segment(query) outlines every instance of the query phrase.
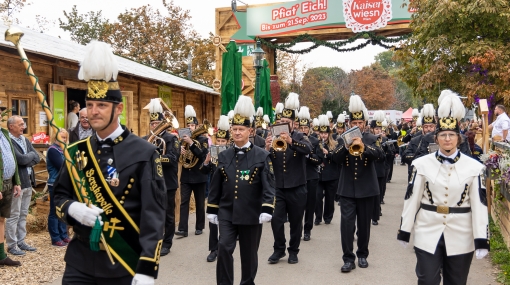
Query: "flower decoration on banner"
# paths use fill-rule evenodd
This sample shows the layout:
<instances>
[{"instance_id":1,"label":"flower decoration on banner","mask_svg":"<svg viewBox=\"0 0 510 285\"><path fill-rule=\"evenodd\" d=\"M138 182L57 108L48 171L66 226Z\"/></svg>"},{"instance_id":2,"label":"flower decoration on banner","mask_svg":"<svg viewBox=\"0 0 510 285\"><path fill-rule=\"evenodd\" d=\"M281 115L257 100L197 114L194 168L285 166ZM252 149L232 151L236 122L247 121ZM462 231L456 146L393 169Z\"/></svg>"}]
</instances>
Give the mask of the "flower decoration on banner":
<instances>
[{"instance_id":1,"label":"flower decoration on banner","mask_svg":"<svg viewBox=\"0 0 510 285\"><path fill-rule=\"evenodd\" d=\"M255 40L260 40L262 44L272 49L282 50L283 51L294 54L306 54L321 46L327 47L338 52L348 52L362 49L369 44L378 45L387 49L394 49L396 50L401 49L388 44L396 44L411 37L411 33L396 37L377 36L375 32L360 32L348 39L331 42L318 39L308 34L303 34L298 36L288 43L277 44L266 40L262 38L258 38ZM299 50L290 49L301 42L311 42L314 44L310 47ZM365 39L367 40L354 47L344 48L343 47L354 42L359 39Z\"/></svg>"},{"instance_id":2,"label":"flower decoration on banner","mask_svg":"<svg viewBox=\"0 0 510 285\"><path fill-rule=\"evenodd\" d=\"M385 27L392 17L391 0L343 0L343 4L344 8L343 12L345 20L346 26L347 27L352 29L354 33L366 31L370 31Z\"/></svg>"}]
</instances>

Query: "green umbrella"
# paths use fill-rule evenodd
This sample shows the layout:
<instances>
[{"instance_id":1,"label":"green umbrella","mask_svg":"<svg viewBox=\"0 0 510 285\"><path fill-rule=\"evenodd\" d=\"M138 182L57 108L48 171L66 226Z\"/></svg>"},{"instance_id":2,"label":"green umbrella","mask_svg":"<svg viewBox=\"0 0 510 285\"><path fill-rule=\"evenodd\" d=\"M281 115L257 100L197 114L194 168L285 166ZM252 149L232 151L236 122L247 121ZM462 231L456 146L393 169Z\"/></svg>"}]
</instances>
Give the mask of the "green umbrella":
<instances>
[{"instance_id":1,"label":"green umbrella","mask_svg":"<svg viewBox=\"0 0 510 285\"><path fill-rule=\"evenodd\" d=\"M263 68L261 69L260 80L260 106L263 107L264 115L268 115L271 122L273 122L273 118L272 101L270 86L270 73L269 64L265 58L263 61Z\"/></svg>"},{"instance_id":2,"label":"green umbrella","mask_svg":"<svg viewBox=\"0 0 510 285\"><path fill-rule=\"evenodd\" d=\"M222 55L222 75L221 94L222 98L221 113L223 115L227 115L230 110L233 110L238 99L241 94L242 66L242 53L237 51L237 47L235 41L230 41L226 48L227 52Z\"/></svg>"}]
</instances>

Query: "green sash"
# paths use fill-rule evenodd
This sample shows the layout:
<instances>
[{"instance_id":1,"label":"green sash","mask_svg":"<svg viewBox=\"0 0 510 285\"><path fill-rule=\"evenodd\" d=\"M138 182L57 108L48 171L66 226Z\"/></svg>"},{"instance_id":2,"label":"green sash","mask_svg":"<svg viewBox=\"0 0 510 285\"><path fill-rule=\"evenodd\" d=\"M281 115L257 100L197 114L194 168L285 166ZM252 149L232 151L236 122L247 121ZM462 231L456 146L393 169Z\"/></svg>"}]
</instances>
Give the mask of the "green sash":
<instances>
[{"instance_id":1,"label":"green sash","mask_svg":"<svg viewBox=\"0 0 510 285\"><path fill-rule=\"evenodd\" d=\"M68 151L74 165L78 166L77 161L77 154L79 153L86 163L81 163L84 165L82 171L75 167L82 185L82 190L73 177L72 167L70 162L66 160L66 164L77 196L80 202L85 202L90 199L92 204L104 210L101 215L103 223L103 232L106 243L111 253L115 258L130 274L134 276L140 255L141 249L139 242L139 228L126 211L115 196L104 177L92 150L90 137L69 146Z\"/></svg>"}]
</instances>

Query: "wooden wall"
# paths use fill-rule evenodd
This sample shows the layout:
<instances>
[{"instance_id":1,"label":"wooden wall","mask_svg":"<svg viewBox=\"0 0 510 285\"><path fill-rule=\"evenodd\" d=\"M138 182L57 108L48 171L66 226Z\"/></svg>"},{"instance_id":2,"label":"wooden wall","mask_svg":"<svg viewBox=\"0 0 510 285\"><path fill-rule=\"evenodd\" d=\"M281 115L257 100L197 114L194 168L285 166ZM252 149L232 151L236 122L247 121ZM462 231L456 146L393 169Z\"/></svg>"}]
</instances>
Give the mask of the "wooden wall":
<instances>
[{"instance_id":1,"label":"wooden wall","mask_svg":"<svg viewBox=\"0 0 510 285\"><path fill-rule=\"evenodd\" d=\"M171 109L175 112L181 128L184 124L184 107L189 104L193 105L196 111L200 122L207 117L215 126L220 116L220 96L138 77L122 74L117 78L122 91L133 91L133 109L130 128L139 136L145 136L149 130L149 118L148 111L141 109L149 103L151 98L158 98L158 86L163 85L172 87L172 103ZM48 127L39 127L39 112L44 110L40 105L29 78L26 74L18 55L14 48L0 47L0 94L0 106L11 107L9 98L13 97L28 98L30 102L30 113L33 114L29 123L29 138L33 134L39 132L48 132ZM26 53L32 64L34 72L39 78L39 83L43 92L48 93L48 87L50 83L63 85L67 84L73 88L84 89L86 85L77 79L79 64L31 53ZM2 126L7 126L4 122Z\"/></svg>"}]
</instances>

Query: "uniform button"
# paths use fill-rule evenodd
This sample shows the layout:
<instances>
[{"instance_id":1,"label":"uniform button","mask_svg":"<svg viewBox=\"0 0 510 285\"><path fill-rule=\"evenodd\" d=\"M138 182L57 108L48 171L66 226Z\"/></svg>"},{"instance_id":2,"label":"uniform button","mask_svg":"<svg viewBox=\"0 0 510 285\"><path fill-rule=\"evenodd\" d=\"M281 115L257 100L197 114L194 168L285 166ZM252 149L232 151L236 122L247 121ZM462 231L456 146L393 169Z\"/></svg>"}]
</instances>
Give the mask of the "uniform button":
<instances>
[{"instance_id":1,"label":"uniform button","mask_svg":"<svg viewBox=\"0 0 510 285\"><path fill-rule=\"evenodd\" d=\"M126 191L124 192L126 196L127 195L129 194L129 191Z\"/></svg>"},{"instance_id":2,"label":"uniform button","mask_svg":"<svg viewBox=\"0 0 510 285\"><path fill-rule=\"evenodd\" d=\"M449 176L451 176L450 172L448 175Z\"/></svg>"},{"instance_id":3,"label":"uniform button","mask_svg":"<svg viewBox=\"0 0 510 285\"><path fill-rule=\"evenodd\" d=\"M354 179L357 180L356 176Z\"/></svg>"},{"instance_id":4,"label":"uniform button","mask_svg":"<svg viewBox=\"0 0 510 285\"><path fill-rule=\"evenodd\" d=\"M285 168L284 171L285 172L286 172Z\"/></svg>"},{"instance_id":5,"label":"uniform button","mask_svg":"<svg viewBox=\"0 0 510 285\"><path fill-rule=\"evenodd\" d=\"M131 189L132 187L131 183L130 185L129 183L127 186L128 189Z\"/></svg>"},{"instance_id":6,"label":"uniform button","mask_svg":"<svg viewBox=\"0 0 510 285\"><path fill-rule=\"evenodd\" d=\"M445 196L448 196L448 194L445 194Z\"/></svg>"},{"instance_id":7,"label":"uniform button","mask_svg":"<svg viewBox=\"0 0 510 285\"><path fill-rule=\"evenodd\" d=\"M122 200L121 199L120 204L124 204L124 201Z\"/></svg>"},{"instance_id":8,"label":"uniform button","mask_svg":"<svg viewBox=\"0 0 510 285\"><path fill-rule=\"evenodd\" d=\"M134 178L131 178L130 181L132 183L135 181Z\"/></svg>"},{"instance_id":9,"label":"uniform button","mask_svg":"<svg viewBox=\"0 0 510 285\"><path fill-rule=\"evenodd\" d=\"M446 190L448 190L448 187L445 187Z\"/></svg>"},{"instance_id":10,"label":"uniform button","mask_svg":"<svg viewBox=\"0 0 510 285\"><path fill-rule=\"evenodd\" d=\"M444 201L445 204L447 204L447 201Z\"/></svg>"},{"instance_id":11,"label":"uniform button","mask_svg":"<svg viewBox=\"0 0 510 285\"><path fill-rule=\"evenodd\" d=\"M236 172L239 172L239 170L236 170Z\"/></svg>"},{"instance_id":12,"label":"uniform button","mask_svg":"<svg viewBox=\"0 0 510 285\"><path fill-rule=\"evenodd\" d=\"M235 194L237 194L237 191L235 191Z\"/></svg>"},{"instance_id":13,"label":"uniform button","mask_svg":"<svg viewBox=\"0 0 510 285\"><path fill-rule=\"evenodd\" d=\"M446 225L446 222L443 222L443 225Z\"/></svg>"},{"instance_id":14,"label":"uniform button","mask_svg":"<svg viewBox=\"0 0 510 285\"><path fill-rule=\"evenodd\" d=\"M357 165L357 163L354 164Z\"/></svg>"},{"instance_id":15,"label":"uniform button","mask_svg":"<svg viewBox=\"0 0 510 285\"><path fill-rule=\"evenodd\" d=\"M356 171L354 174L357 175Z\"/></svg>"},{"instance_id":16,"label":"uniform button","mask_svg":"<svg viewBox=\"0 0 510 285\"><path fill-rule=\"evenodd\" d=\"M239 180L234 181L237 183L238 181Z\"/></svg>"},{"instance_id":17,"label":"uniform button","mask_svg":"<svg viewBox=\"0 0 510 285\"><path fill-rule=\"evenodd\" d=\"M236 186L235 184L235 188L238 188L237 184Z\"/></svg>"},{"instance_id":18,"label":"uniform button","mask_svg":"<svg viewBox=\"0 0 510 285\"><path fill-rule=\"evenodd\" d=\"M122 195L121 200L125 200L125 196L123 196Z\"/></svg>"},{"instance_id":19,"label":"uniform button","mask_svg":"<svg viewBox=\"0 0 510 285\"><path fill-rule=\"evenodd\" d=\"M154 271L158 270L158 266L155 266L154 270L156 270Z\"/></svg>"},{"instance_id":20,"label":"uniform button","mask_svg":"<svg viewBox=\"0 0 510 285\"><path fill-rule=\"evenodd\" d=\"M236 199L239 197L235 196L235 200Z\"/></svg>"},{"instance_id":21,"label":"uniform button","mask_svg":"<svg viewBox=\"0 0 510 285\"><path fill-rule=\"evenodd\" d=\"M236 179L238 176L239 175L236 175Z\"/></svg>"},{"instance_id":22,"label":"uniform button","mask_svg":"<svg viewBox=\"0 0 510 285\"><path fill-rule=\"evenodd\" d=\"M445 218L446 218L446 215L442 216Z\"/></svg>"},{"instance_id":23,"label":"uniform button","mask_svg":"<svg viewBox=\"0 0 510 285\"><path fill-rule=\"evenodd\" d=\"M101 154L101 150L99 150L98 149L97 154Z\"/></svg>"}]
</instances>

